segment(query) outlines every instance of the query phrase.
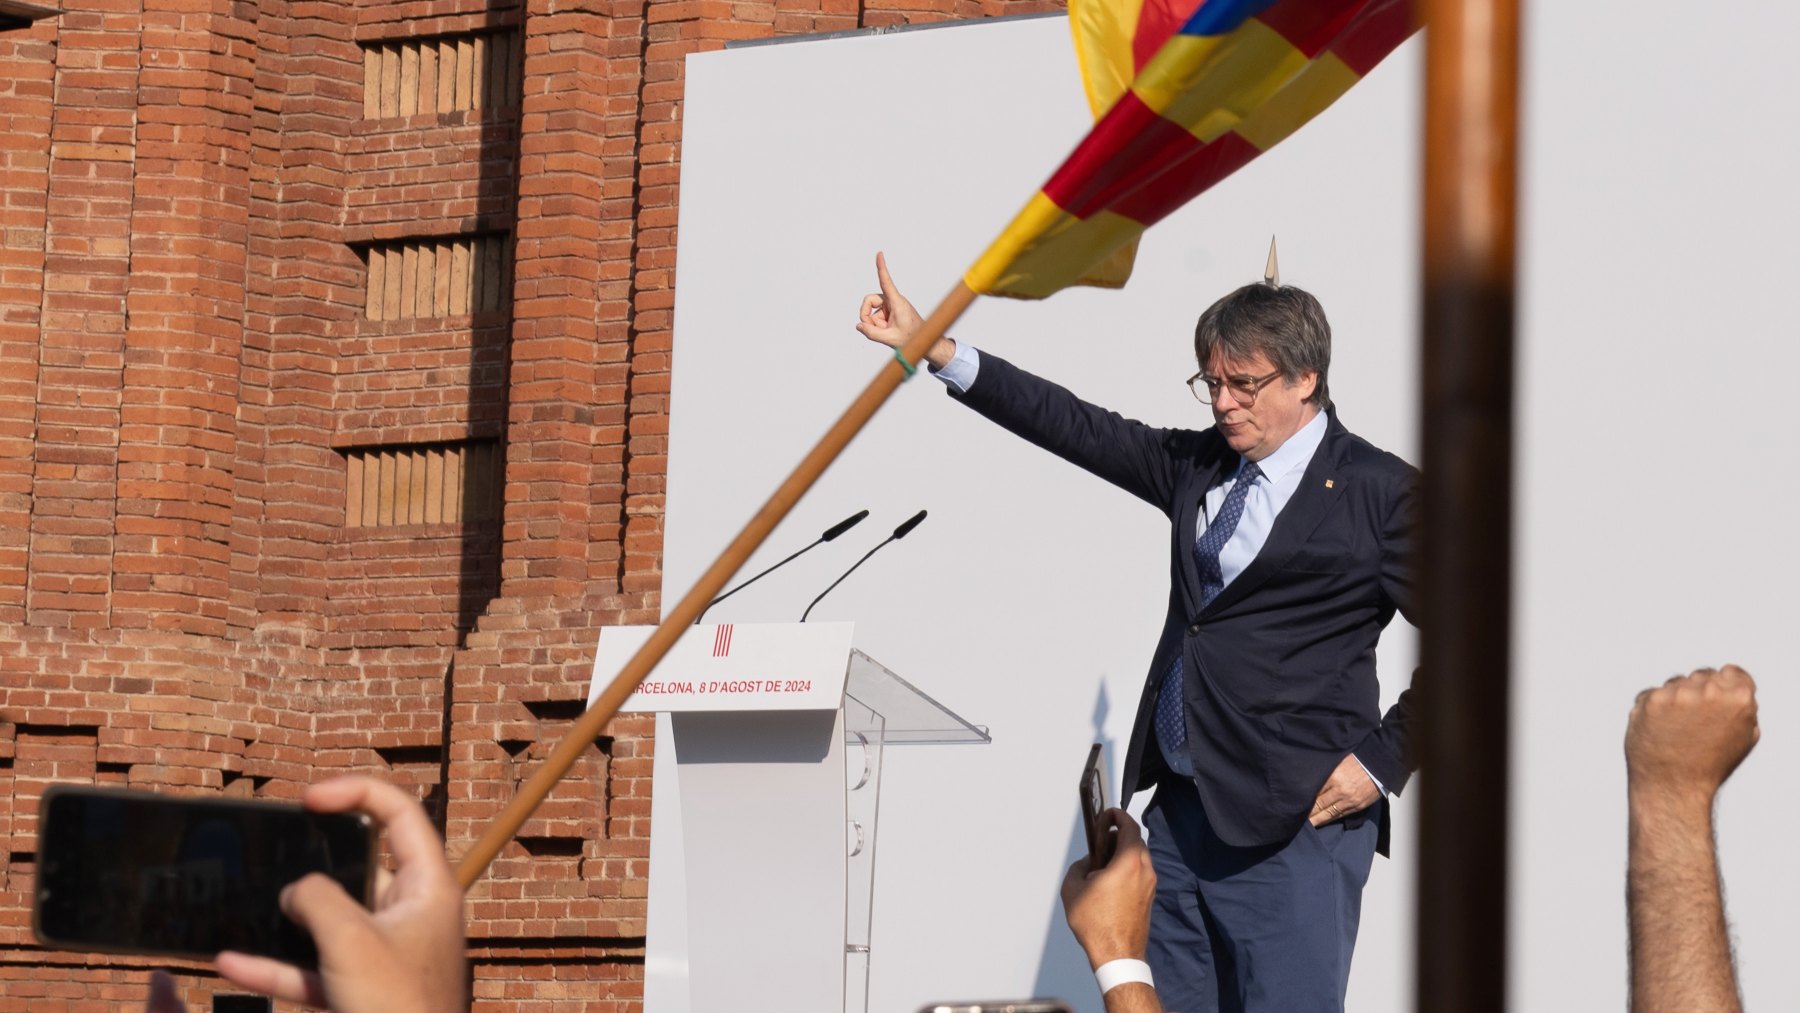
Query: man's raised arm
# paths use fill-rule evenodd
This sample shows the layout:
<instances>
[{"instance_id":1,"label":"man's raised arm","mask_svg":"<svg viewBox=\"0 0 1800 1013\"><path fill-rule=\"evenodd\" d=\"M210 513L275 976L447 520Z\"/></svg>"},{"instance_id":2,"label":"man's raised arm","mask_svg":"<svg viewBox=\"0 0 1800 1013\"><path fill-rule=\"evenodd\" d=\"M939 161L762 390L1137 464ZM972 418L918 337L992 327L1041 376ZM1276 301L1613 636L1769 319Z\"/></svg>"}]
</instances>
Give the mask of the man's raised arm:
<instances>
[{"instance_id":1,"label":"man's raised arm","mask_svg":"<svg viewBox=\"0 0 1800 1013\"><path fill-rule=\"evenodd\" d=\"M1748 673L1729 664L1720 670L1702 669L1640 694L1630 715L1625 743L1629 780L1629 843L1628 908L1630 935L1632 1013L1741 1013L1715 850L1713 812L1717 791L1754 746L1759 736L1754 682Z\"/></svg>"}]
</instances>

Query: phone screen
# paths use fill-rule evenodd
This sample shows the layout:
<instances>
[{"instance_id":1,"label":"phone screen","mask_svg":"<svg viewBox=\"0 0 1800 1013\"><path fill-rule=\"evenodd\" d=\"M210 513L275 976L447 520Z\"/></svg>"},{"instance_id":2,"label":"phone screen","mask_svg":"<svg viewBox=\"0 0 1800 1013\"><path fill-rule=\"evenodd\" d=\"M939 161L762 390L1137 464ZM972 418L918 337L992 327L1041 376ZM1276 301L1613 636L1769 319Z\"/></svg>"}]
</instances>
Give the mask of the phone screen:
<instances>
[{"instance_id":1,"label":"phone screen","mask_svg":"<svg viewBox=\"0 0 1800 1013\"><path fill-rule=\"evenodd\" d=\"M38 875L34 898L34 926L41 941L55 948L178 955L208 959L225 949L270 956L308 967L317 966L317 953L308 934L279 911L278 896L285 886L311 872L325 872L366 905L374 866L373 835L368 819L358 814L316 814L292 805L210 798L173 797L144 792L52 786L40 804Z\"/></svg>"}]
</instances>

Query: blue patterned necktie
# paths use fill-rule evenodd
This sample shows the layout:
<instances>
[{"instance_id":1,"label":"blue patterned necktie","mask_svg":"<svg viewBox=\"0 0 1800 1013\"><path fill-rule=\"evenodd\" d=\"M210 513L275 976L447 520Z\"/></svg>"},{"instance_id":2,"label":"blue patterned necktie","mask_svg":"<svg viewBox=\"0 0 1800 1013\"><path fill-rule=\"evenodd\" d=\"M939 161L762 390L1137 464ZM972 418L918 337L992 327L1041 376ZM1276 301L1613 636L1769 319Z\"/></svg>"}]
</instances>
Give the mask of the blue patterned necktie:
<instances>
[{"instance_id":1,"label":"blue patterned necktie","mask_svg":"<svg viewBox=\"0 0 1800 1013\"><path fill-rule=\"evenodd\" d=\"M1225 498L1218 513L1195 543L1193 551L1200 581L1200 608L1206 608L1224 588L1219 554L1235 531L1243 513L1247 494L1261 474L1257 463L1245 461L1241 467L1234 485ZM1182 652L1178 649L1159 689L1155 713L1155 726L1158 737L1166 752L1178 754L1186 744L1184 709Z\"/></svg>"}]
</instances>

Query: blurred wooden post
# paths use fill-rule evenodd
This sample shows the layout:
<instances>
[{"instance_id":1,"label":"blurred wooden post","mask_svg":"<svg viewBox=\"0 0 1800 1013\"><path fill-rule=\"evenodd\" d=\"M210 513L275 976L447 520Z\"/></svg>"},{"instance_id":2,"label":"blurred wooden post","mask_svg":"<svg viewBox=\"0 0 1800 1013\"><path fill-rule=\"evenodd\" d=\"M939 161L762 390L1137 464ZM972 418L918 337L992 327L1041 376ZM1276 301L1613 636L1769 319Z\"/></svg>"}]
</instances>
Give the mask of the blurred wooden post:
<instances>
[{"instance_id":1,"label":"blurred wooden post","mask_svg":"<svg viewBox=\"0 0 1800 1013\"><path fill-rule=\"evenodd\" d=\"M1435 1013L1504 1011L1507 956L1508 772L1512 520L1515 221L1519 23L1517 0L1425 0L1426 58L1423 280L1423 460L1421 564L1421 823L1416 936L1416 1009Z\"/></svg>"}]
</instances>

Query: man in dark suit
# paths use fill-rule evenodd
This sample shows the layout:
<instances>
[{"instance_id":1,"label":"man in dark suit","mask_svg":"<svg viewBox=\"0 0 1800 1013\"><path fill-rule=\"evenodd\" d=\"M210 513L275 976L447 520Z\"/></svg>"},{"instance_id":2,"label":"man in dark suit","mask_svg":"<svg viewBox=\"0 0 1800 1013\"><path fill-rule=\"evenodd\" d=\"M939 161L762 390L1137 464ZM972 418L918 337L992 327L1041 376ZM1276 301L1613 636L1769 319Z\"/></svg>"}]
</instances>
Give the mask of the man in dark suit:
<instances>
[{"instance_id":1,"label":"man in dark suit","mask_svg":"<svg viewBox=\"0 0 1800 1013\"><path fill-rule=\"evenodd\" d=\"M1409 615L1412 604L1409 558L1416 470L1351 434L1338 422L1328 394L1329 327L1315 298L1272 280L1233 291L1204 312L1195 331L1198 370L1188 385L1211 410L1214 426L1201 431L1152 428L1084 402L1063 388L945 337L925 357L956 398L1001 426L1159 507L1171 520L1170 600L1126 754L1123 794L1155 786L1144 818L1158 881L1148 960L1166 1007L1187 1013L1339 1010L1343 1005L1364 883L1387 826L1383 793L1401 790L1413 767L1407 694L1383 717L1373 655L1380 632L1397 610ZM877 258L880 293L865 297L857 329L872 340L898 348L922 323Z\"/></svg>"}]
</instances>

